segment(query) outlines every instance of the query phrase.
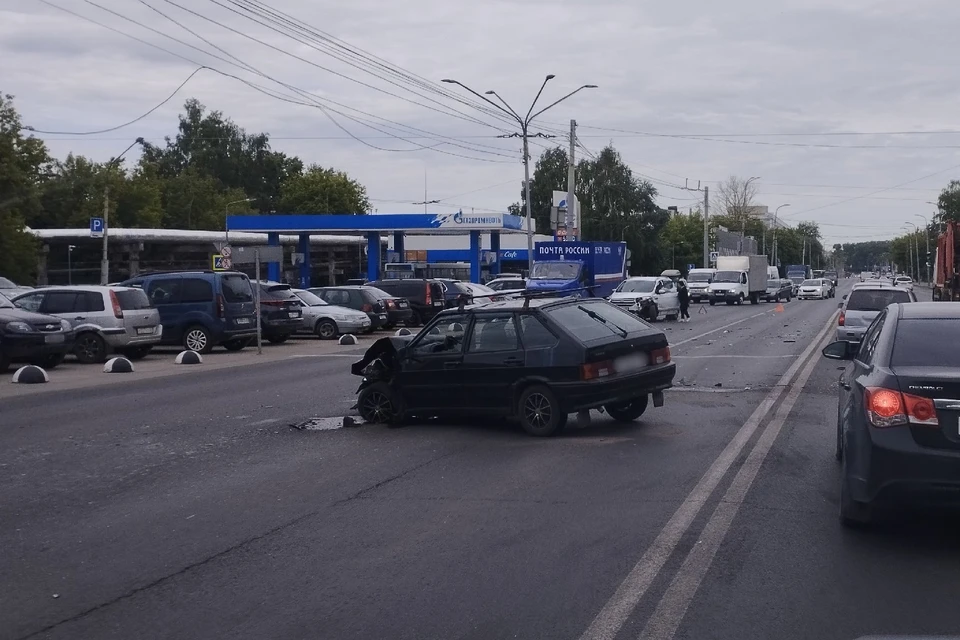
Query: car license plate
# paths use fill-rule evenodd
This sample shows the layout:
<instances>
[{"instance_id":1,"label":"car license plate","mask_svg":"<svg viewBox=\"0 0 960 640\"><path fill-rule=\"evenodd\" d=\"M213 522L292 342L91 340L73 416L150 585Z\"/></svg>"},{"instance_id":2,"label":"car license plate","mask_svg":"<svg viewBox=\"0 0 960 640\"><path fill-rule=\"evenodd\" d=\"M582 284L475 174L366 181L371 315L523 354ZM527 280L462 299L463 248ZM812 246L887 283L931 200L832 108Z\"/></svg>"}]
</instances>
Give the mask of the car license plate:
<instances>
[{"instance_id":1,"label":"car license plate","mask_svg":"<svg viewBox=\"0 0 960 640\"><path fill-rule=\"evenodd\" d=\"M433 301L433 306L437 307L441 307L445 304L443 302L439 301L435 301L434 303Z\"/></svg>"},{"instance_id":2,"label":"car license plate","mask_svg":"<svg viewBox=\"0 0 960 640\"><path fill-rule=\"evenodd\" d=\"M400 302L398 305L399 308L406 308L408 307L408 303L404 302Z\"/></svg>"},{"instance_id":3,"label":"car license plate","mask_svg":"<svg viewBox=\"0 0 960 640\"><path fill-rule=\"evenodd\" d=\"M379 317L380 320L385 321L387 320L387 315L385 314L380 314Z\"/></svg>"},{"instance_id":4,"label":"car license plate","mask_svg":"<svg viewBox=\"0 0 960 640\"><path fill-rule=\"evenodd\" d=\"M152 327L141 327L137 328L137 334L140 335L149 335L154 333L154 328Z\"/></svg>"},{"instance_id":5,"label":"car license plate","mask_svg":"<svg viewBox=\"0 0 960 640\"><path fill-rule=\"evenodd\" d=\"M290 311L289 313L289 317L292 318L299 318L301 314L300 313L299 311Z\"/></svg>"},{"instance_id":6,"label":"car license plate","mask_svg":"<svg viewBox=\"0 0 960 640\"><path fill-rule=\"evenodd\" d=\"M236 323L242 325L246 325L251 323L251 319L246 317L242 317L244 318L238 318L236 319Z\"/></svg>"},{"instance_id":7,"label":"car license plate","mask_svg":"<svg viewBox=\"0 0 960 640\"><path fill-rule=\"evenodd\" d=\"M65 338L63 334L55 334L51 335L45 335L45 343L50 344L57 344L65 342Z\"/></svg>"}]
</instances>

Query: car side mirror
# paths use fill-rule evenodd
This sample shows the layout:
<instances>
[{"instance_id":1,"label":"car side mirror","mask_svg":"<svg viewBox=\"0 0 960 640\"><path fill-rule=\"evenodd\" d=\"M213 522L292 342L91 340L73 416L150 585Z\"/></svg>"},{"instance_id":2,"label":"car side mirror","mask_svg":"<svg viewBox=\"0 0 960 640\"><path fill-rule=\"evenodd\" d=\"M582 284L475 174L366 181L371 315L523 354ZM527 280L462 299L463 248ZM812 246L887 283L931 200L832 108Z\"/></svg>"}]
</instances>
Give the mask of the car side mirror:
<instances>
[{"instance_id":1,"label":"car side mirror","mask_svg":"<svg viewBox=\"0 0 960 640\"><path fill-rule=\"evenodd\" d=\"M848 294L844 294L842 297L843 300L846 300L848 296Z\"/></svg>"},{"instance_id":2,"label":"car side mirror","mask_svg":"<svg viewBox=\"0 0 960 640\"><path fill-rule=\"evenodd\" d=\"M664 288L661 286L660 286L656 288L655 293L655 294L659 295L664 293Z\"/></svg>"},{"instance_id":3,"label":"car side mirror","mask_svg":"<svg viewBox=\"0 0 960 640\"><path fill-rule=\"evenodd\" d=\"M827 345L822 351L822 355L828 359L845 360L852 360L855 352L851 347L855 344L845 341L837 341Z\"/></svg>"}]
</instances>

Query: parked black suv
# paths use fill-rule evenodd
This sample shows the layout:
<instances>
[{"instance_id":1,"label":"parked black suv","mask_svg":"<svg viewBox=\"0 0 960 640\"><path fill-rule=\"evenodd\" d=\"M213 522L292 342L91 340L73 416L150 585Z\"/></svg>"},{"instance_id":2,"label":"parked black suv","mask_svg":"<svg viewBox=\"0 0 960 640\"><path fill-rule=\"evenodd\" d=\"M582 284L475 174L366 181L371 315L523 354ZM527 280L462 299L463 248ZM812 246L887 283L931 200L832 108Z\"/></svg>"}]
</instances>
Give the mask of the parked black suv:
<instances>
[{"instance_id":1,"label":"parked black suv","mask_svg":"<svg viewBox=\"0 0 960 640\"><path fill-rule=\"evenodd\" d=\"M386 279L373 282L369 284L391 295L408 299L413 312L409 325L418 326L430 320L446 307L444 286L437 280L431 279L415 278L411 279Z\"/></svg>"},{"instance_id":2,"label":"parked black suv","mask_svg":"<svg viewBox=\"0 0 960 640\"><path fill-rule=\"evenodd\" d=\"M301 301L292 290L291 285L267 281L253 282L260 287L261 329L264 338L272 343L283 343L302 326L302 310Z\"/></svg>"},{"instance_id":3,"label":"parked black suv","mask_svg":"<svg viewBox=\"0 0 960 640\"><path fill-rule=\"evenodd\" d=\"M0 294L0 372L6 371L12 361L25 361L48 369L59 365L74 346L74 333L69 322L56 317L31 312L18 308L4 296Z\"/></svg>"}]
</instances>

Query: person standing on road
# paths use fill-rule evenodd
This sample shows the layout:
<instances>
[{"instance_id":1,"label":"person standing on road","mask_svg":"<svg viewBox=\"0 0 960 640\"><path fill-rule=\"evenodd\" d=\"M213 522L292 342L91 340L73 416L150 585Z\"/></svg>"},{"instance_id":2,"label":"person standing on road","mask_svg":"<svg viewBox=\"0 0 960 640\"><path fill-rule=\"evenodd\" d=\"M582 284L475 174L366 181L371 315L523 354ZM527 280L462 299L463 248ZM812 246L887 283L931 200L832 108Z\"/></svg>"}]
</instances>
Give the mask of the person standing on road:
<instances>
[{"instance_id":1,"label":"person standing on road","mask_svg":"<svg viewBox=\"0 0 960 640\"><path fill-rule=\"evenodd\" d=\"M680 322L689 322L690 318L688 311L689 305L689 293L685 279L680 279L678 283L678 298L680 309Z\"/></svg>"}]
</instances>

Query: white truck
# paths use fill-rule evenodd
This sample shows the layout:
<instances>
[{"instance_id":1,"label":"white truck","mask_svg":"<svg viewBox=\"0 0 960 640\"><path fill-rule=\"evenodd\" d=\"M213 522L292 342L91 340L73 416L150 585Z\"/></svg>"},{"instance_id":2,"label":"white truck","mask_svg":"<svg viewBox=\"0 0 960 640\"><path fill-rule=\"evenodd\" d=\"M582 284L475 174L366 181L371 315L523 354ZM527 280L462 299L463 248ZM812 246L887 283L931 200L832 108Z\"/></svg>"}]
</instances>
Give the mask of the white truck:
<instances>
[{"instance_id":1,"label":"white truck","mask_svg":"<svg viewBox=\"0 0 960 640\"><path fill-rule=\"evenodd\" d=\"M691 302L700 302L700 300L708 298L707 289L712 282L717 270L712 268L696 268L690 270L687 276L687 286Z\"/></svg>"},{"instance_id":2,"label":"white truck","mask_svg":"<svg viewBox=\"0 0 960 640\"><path fill-rule=\"evenodd\" d=\"M760 255L750 255L748 256L717 256L717 272L708 288L709 302L711 306L719 302L725 302L729 305L742 304L747 299L753 304L758 304L766 291L768 266L766 256Z\"/></svg>"}]
</instances>

